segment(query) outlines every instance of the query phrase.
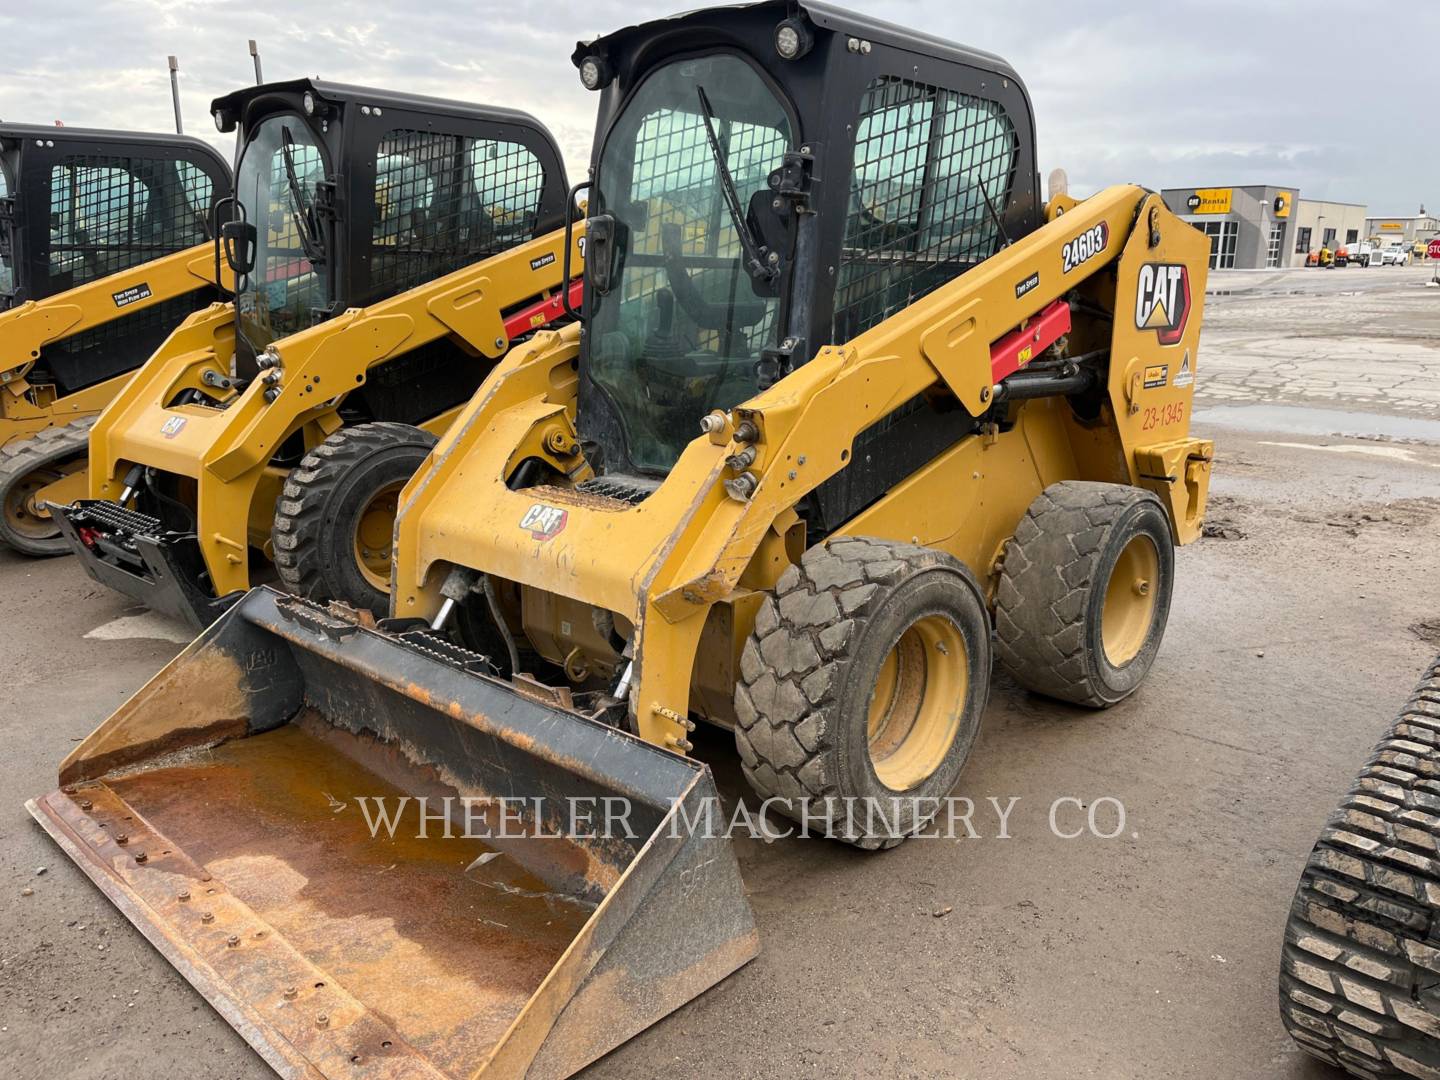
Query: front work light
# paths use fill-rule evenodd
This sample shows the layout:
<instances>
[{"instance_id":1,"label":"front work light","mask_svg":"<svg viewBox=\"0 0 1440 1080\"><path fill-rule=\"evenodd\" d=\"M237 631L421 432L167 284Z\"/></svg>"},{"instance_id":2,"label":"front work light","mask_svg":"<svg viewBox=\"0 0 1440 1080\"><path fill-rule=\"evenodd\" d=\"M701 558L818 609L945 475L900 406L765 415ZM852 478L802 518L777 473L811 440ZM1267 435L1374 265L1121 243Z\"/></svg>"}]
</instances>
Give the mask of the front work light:
<instances>
[{"instance_id":1,"label":"front work light","mask_svg":"<svg viewBox=\"0 0 1440 1080\"><path fill-rule=\"evenodd\" d=\"M600 90L609 84L614 76L609 64L603 57L593 55L585 57L580 66L580 75L582 83L586 89L593 91Z\"/></svg>"},{"instance_id":2,"label":"front work light","mask_svg":"<svg viewBox=\"0 0 1440 1080\"><path fill-rule=\"evenodd\" d=\"M793 18L782 21L776 28L774 40L777 53L786 60L794 60L808 53L813 44L813 36L808 27L801 21Z\"/></svg>"}]
</instances>

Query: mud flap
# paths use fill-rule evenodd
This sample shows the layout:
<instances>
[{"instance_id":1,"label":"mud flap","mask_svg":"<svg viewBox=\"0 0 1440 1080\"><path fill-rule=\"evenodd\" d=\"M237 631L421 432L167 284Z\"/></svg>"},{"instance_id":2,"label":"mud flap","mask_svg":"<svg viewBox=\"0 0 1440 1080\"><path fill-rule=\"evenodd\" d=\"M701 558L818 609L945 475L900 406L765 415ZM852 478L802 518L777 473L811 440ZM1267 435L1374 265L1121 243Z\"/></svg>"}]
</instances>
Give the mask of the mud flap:
<instances>
[{"instance_id":1,"label":"mud flap","mask_svg":"<svg viewBox=\"0 0 1440 1080\"><path fill-rule=\"evenodd\" d=\"M255 588L78 747L61 766L60 789L28 805L33 816L118 907L280 1074L298 1077L562 1077L570 1075L724 978L757 954L757 933L729 841L701 823L724 820L709 768L469 670L448 650L428 650L311 604Z\"/></svg>"}]
</instances>

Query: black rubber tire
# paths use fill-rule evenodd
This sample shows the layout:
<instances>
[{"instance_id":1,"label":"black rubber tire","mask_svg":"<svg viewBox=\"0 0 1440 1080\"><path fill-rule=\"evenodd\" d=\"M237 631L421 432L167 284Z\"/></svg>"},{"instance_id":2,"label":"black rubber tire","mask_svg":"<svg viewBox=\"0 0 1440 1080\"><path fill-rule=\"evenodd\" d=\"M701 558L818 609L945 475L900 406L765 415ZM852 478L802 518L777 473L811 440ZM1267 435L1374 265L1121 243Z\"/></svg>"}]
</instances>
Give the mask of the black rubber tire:
<instances>
[{"instance_id":1,"label":"black rubber tire","mask_svg":"<svg viewBox=\"0 0 1440 1080\"><path fill-rule=\"evenodd\" d=\"M1286 923L1279 981L1280 1011L1284 1025L1303 1051L1360 1077L1403 1079L1440 1076L1440 953L1432 928L1440 924L1440 794L1440 662L1435 660L1320 836L1305 867Z\"/></svg>"},{"instance_id":2,"label":"black rubber tire","mask_svg":"<svg viewBox=\"0 0 1440 1080\"><path fill-rule=\"evenodd\" d=\"M382 617L389 611L389 593L376 588L363 574L355 558L354 538L360 512L387 486L410 479L422 464L437 438L418 428L395 422L372 422L342 428L308 453L288 476L276 505L272 536L275 564L283 586L295 594L314 600L339 600Z\"/></svg>"},{"instance_id":3,"label":"black rubber tire","mask_svg":"<svg viewBox=\"0 0 1440 1080\"><path fill-rule=\"evenodd\" d=\"M92 416L43 429L26 439L13 441L0 448L0 542L21 554L33 557L51 557L70 553L70 548L57 526L46 536L28 536L13 527L5 508L9 500L12 487L37 470L60 464L79 455L88 456L89 433L97 417Z\"/></svg>"},{"instance_id":4,"label":"black rubber tire","mask_svg":"<svg viewBox=\"0 0 1440 1080\"><path fill-rule=\"evenodd\" d=\"M988 698L992 662L990 625L982 593L969 569L949 555L933 549L871 538L838 538L812 548L780 578L774 595L763 600L743 652L735 699L738 722L734 734L745 778L759 796L781 800L771 806L798 821L803 816L812 835L828 819L828 835L871 851L892 847L929 824L936 814L910 800L945 798L954 788L975 739ZM867 711L882 663L907 627L929 614L945 615L963 635L970 674L957 730L939 765L923 781L902 793L902 806L882 832L866 832L864 813L845 814L843 800L874 798L888 816L896 793L877 777L867 744Z\"/></svg>"},{"instance_id":5,"label":"black rubber tire","mask_svg":"<svg viewBox=\"0 0 1440 1080\"><path fill-rule=\"evenodd\" d=\"M1095 708L1106 708L1122 700L1140 685L1158 652L1168 617L1174 578L1174 548L1167 515L1155 493L1126 485L1067 480L1050 486L1030 505L1005 550L996 597L996 653L1001 664L1020 685L1036 693ZM1151 626L1137 654L1121 666L1111 665L1102 644L1101 619L1107 586L1121 552L1137 534L1149 535L1158 555L1158 576Z\"/></svg>"}]
</instances>

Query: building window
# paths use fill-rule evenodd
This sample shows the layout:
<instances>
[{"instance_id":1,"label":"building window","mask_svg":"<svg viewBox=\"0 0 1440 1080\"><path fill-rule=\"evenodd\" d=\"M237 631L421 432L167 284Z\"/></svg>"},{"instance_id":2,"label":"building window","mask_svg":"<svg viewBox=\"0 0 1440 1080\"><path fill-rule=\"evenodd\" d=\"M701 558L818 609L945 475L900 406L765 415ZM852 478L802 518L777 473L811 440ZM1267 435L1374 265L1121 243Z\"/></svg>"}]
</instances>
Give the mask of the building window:
<instances>
[{"instance_id":1,"label":"building window","mask_svg":"<svg viewBox=\"0 0 1440 1080\"><path fill-rule=\"evenodd\" d=\"M1274 222L1271 226L1267 248L1266 263L1267 268L1279 267L1283 245L1285 226L1283 222Z\"/></svg>"},{"instance_id":2,"label":"building window","mask_svg":"<svg viewBox=\"0 0 1440 1080\"><path fill-rule=\"evenodd\" d=\"M1205 222L1197 225L1210 239L1211 244L1210 269L1226 269L1234 267L1238 235L1238 222L1230 220L1214 222Z\"/></svg>"},{"instance_id":3,"label":"building window","mask_svg":"<svg viewBox=\"0 0 1440 1080\"><path fill-rule=\"evenodd\" d=\"M1346 245L1352 245L1357 243L1359 238L1359 229L1349 229L1346 233Z\"/></svg>"},{"instance_id":4,"label":"building window","mask_svg":"<svg viewBox=\"0 0 1440 1080\"><path fill-rule=\"evenodd\" d=\"M1322 248L1333 248L1336 235L1336 228L1327 228L1323 230L1322 241Z\"/></svg>"},{"instance_id":5,"label":"building window","mask_svg":"<svg viewBox=\"0 0 1440 1080\"><path fill-rule=\"evenodd\" d=\"M1309 227L1301 227L1297 229L1297 234L1295 250L1296 254L1308 254L1311 249L1311 243L1312 229Z\"/></svg>"}]
</instances>

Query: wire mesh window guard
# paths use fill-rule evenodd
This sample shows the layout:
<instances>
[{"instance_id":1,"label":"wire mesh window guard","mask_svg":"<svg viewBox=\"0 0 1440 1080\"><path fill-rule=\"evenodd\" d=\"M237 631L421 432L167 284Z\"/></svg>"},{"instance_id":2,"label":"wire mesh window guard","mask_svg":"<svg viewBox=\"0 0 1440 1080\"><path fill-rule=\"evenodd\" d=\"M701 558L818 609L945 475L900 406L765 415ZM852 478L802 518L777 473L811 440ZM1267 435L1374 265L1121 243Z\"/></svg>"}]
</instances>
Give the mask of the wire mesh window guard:
<instances>
[{"instance_id":1,"label":"wire mesh window guard","mask_svg":"<svg viewBox=\"0 0 1440 1080\"><path fill-rule=\"evenodd\" d=\"M394 294L504 251L534 237L545 183L544 167L530 150L519 143L399 129L389 132L382 141L377 155L371 279L372 292L377 296Z\"/></svg>"},{"instance_id":2,"label":"wire mesh window guard","mask_svg":"<svg viewBox=\"0 0 1440 1080\"><path fill-rule=\"evenodd\" d=\"M52 291L73 287L200 243L206 239L213 181L197 165L158 158L107 156L69 156L51 169L50 242L49 260Z\"/></svg>"},{"instance_id":3,"label":"wire mesh window guard","mask_svg":"<svg viewBox=\"0 0 1440 1080\"><path fill-rule=\"evenodd\" d=\"M832 340L846 341L883 321L927 293L999 251L1002 236L986 202L986 195L1002 219L1011 199L1019 143L1013 124L998 103L891 76L873 79L863 95L857 127L850 198L832 327Z\"/></svg>"}]
</instances>

